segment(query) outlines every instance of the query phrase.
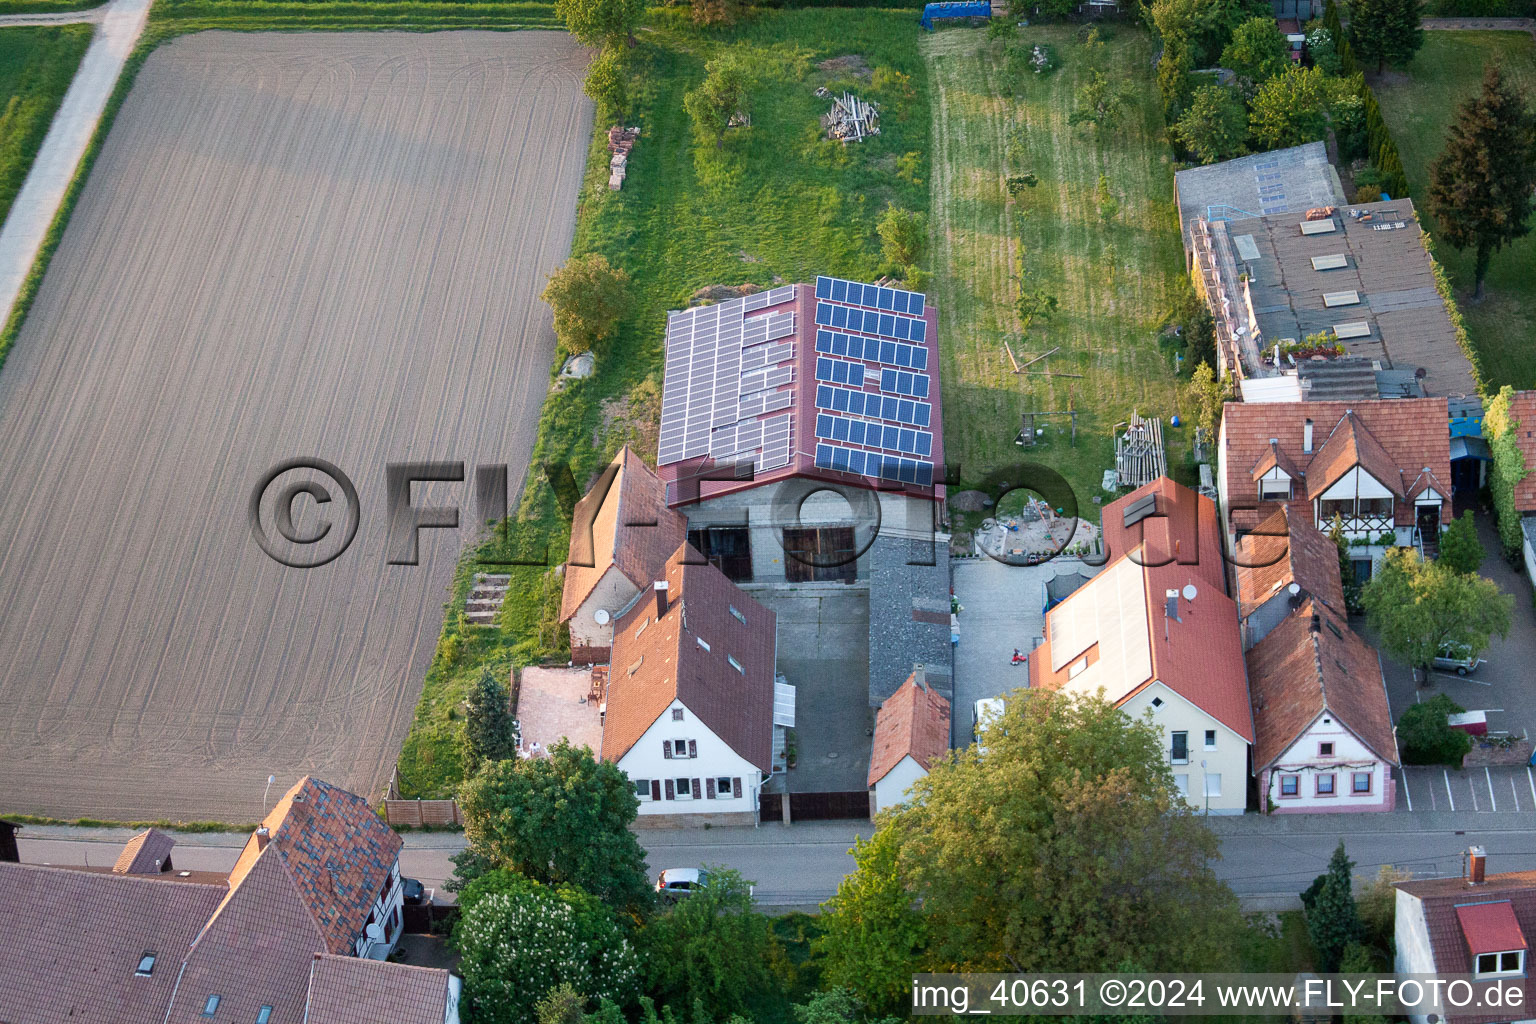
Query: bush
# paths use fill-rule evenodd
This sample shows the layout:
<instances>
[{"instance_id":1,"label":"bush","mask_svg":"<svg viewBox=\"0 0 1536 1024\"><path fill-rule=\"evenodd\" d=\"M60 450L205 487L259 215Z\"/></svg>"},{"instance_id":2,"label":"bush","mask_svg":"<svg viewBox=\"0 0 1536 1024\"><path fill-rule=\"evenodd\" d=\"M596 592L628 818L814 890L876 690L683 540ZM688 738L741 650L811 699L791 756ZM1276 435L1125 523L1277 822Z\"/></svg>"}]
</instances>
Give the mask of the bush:
<instances>
[{"instance_id":1,"label":"bush","mask_svg":"<svg viewBox=\"0 0 1536 1024\"><path fill-rule=\"evenodd\" d=\"M551 276L541 297L554 310L554 326L561 349L571 354L577 354L596 347L613 333L620 321L630 313L633 304L629 276L623 269L612 267L602 254L592 254L573 258Z\"/></svg>"},{"instance_id":2,"label":"bush","mask_svg":"<svg viewBox=\"0 0 1536 1024\"><path fill-rule=\"evenodd\" d=\"M1447 721L1448 715L1461 713L1466 710L1442 693L1429 700L1411 707L1400 717L1398 727L1400 753L1405 764L1444 764L1460 768L1464 756L1471 750L1471 739L1466 733L1450 728Z\"/></svg>"}]
</instances>

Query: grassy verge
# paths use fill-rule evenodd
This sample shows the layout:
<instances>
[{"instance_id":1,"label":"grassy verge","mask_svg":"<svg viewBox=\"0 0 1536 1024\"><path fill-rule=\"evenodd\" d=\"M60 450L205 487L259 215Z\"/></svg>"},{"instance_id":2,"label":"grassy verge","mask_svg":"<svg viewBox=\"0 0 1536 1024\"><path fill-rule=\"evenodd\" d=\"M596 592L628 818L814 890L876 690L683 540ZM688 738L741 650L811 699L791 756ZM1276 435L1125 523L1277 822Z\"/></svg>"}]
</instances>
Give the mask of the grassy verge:
<instances>
[{"instance_id":1,"label":"grassy verge","mask_svg":"<svg viewBox=\"0 0 1536 1024\"><path fill-rule=\"evenodd\" d=\"M36 14L79 11L104 6L106 0L0 0L0 15Z\"/></svg>"},{"instance_id":2,"label":"grassy verge","mask_svg":"<svg viewBox=\"0 0 1536 1024\"><path fill-rule=\"evenodd\" d=\"M435 2L431 0L395 0L386 3L361 0L159 0L152 9L147 37L157 42L176 34L209 29L244 31L325 30L390 30L561 28L551 3L534 0L491 0L487 2Z\"/></svg>"},{"instance_id":3,"label":"grassy verge","mask_svg":"<svg viewBox=\"0 0 1536 1024\"><path fill-rule=\"evenodd\" d=\"M1097 61L1130 98L1119 125L1109 130L1067 124L1090 72L1089 56L1070 26L1030 27L1020 34L1024 44L1049 44L1061 66L1048 75L1008 68L1002 44L976 29L947 29L924 38L923 51L935 95L933 192L936 296L941 316L946 455L968 484L1021 460L1043 463L1067 478L1086 515L1097 520L1102 473L1113 465L1113 431L1133 411L1165 418L1181 410L1172 354L1159 346L1159 334L1182 289L1183 262L1172 192L1171 154L1164 139L1152 64L1154 41L1139 29L1115 26ZM1021 266L1030 290L1041 289L1059 300L1057 313L1023 337L1015 304L1021 291ZM1070 420L1063 415L1036 421L1046 432L1030 450L1014 445L1024 410L1063 411L1077 410L1077 443L1070 444ZM1058 350L1029 369L1078 374L1081 378L1015 374L1004 341L1019 362ZM1180 466L1183 447L1179 431L1168 430L1170 467ZM1005 180L1028 173L1038 181L1011 199Z\"/></svg>"},{"instance_id":4,"label":"grassy verge","mask_svg":"<svg viewBox=\"0 0 1536 1024\"><path fill-rule=\"evenodd\" d=\"M1528 32L1430 31L1406 75L1393 73L1374 86L1382 111L1396 139L1414 197L1428 196L1428 166L1444 149L1447 129L1461 103L1479 91L1485 61L1499 59L1508 77L1522 86L1529 98L1536 102L1536 42ZM1531 234L1495 255L1486 281L1487 299L1477 306L1467 301L1472 289L1473 250L1459 251L1440 241L1434 253L1450 275L1479 365L1491 392L1508 383L1520 389L1536 386L1536 236ZM1421 197L1416 203L1425 226L1434 234L1434 221Z\"/></svg>"},{"instance_id":5,"label":"grassy verge","mask_svg":"<svg viewBox=\"0 0 1536 1024\"><path fill-rule=\"evenodd\" d=\"M256 828L255 824L234 824L219 822L188 822L159 820L155 821L117 821L87 818L71 819L60 819L33 815L3 813L0 818L16 824L28 825L66 826L84 828L128 828L140 830L154 828L164 831L195 833L249 832Z\"/></svg>"},{"instance_id":6,"label":"grassy verge","mask_svg":"<svg viewBox=\"0 0 1536 1024\"><path fill-rule=\"evenodd\" d=\"M580 487L624 442L652 458L660 388L665 310L686 306L693 292L707 285L809 280L821 272L871 280L884 270L874 224L887 202L925 211L929 125L926 81L912 11L824 9L763 12L730 29L697 30L680 10L655 10L631 53L634 109L625 121L643 127L622 193L608 192L604 125L598 125L579 204L574 253L601 252L633 278L638 309L592 377L551 393L542 415L531 477L519 510L518 548L526 553L547 548L550 563L563 561L569 527L537 467L568 462ZM457 710L468 684L485 665L501 671L537 660L566 660L560 629L553 627L560 578L536 566L517 569L499 628L463 627L455 620L472 573L482 568L483 549L464 562L440 646L400 760L400 774L411 797L450 793L459 779ZM682 96L702 79L704 61L727 48L741 51L759 78L753 93L752 128L732 132L721 149L694 142ZM883 104L882 135L849 148L819 138L818 118L828 107L813 91L821 85L854 90ZM881 67L906 75L876 91L867 77ZM822 61L854 54L862 61L822 70Z\"/></svg>"},{"instance_id":7,"label":"grassy verge","mask_svg":"<svg viewBox=\"0 0 1536 1024\"><path fill-rule=\"evenodd\" d=\"M89 44L94 26L90 25L0 28L0 222L5 218L25 180L55 114Z\"/></svg>"}]
</instances>

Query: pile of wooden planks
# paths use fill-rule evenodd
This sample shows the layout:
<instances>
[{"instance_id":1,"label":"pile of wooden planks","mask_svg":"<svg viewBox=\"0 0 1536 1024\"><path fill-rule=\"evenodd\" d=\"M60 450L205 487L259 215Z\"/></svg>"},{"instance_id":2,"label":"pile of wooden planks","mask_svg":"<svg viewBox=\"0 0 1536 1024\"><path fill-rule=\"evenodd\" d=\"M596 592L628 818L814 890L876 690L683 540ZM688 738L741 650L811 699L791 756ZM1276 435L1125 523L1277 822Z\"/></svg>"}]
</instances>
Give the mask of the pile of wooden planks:
<instances>
[{"instance_id":1,"label":"pile of wooden planks","mask_svg":"<svg viewBox=\"0 0 1536 1024\"><path fill-rule=\"evenodd\" d=\"M1157 418L1144 418L1133 412L1124 432L1117 435L1115 442L1116 473L1120 486L1134 489L1144 485L1166 474L1167 467L1161 420Z\"/></svg>"},{"instance_id":2,"label":"pile of wooden planks","mask_svg":"<svg viewBox=\"0 0 1536 1024\"><path fill-rule=\"evenodd\" d=\"M871 104L862 100L850 93L846 92L839 98L834 99L830 112L822 120L828 138L845 142L860 141L866 136L880 134L878 110Z\"/></svg>"}]
</instances>

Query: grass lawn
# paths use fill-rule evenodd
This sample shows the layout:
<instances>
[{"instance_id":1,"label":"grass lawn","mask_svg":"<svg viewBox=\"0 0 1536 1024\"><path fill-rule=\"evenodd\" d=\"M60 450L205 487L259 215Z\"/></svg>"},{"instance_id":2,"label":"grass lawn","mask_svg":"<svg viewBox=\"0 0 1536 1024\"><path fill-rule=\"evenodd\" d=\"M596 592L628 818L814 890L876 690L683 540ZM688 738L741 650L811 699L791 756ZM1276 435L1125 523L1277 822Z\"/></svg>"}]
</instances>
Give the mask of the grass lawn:
<instances>
[{"instance_id":1,"label":"grass lawn","mask_svg":"<svg viewBox=\"0 0 1536 1024\"><path fill-rule=\"evenodd\" d=\"M680 9L653 10L630 56L635 75L628 123L643 128L622 193L607 190L606 123L600 121L579 206L574 253L600 252L631 275L639 306L591 377L552 393L544 409L532 465L568 463L580 489L625 441L654 458L666 310L685 306L695 291L709 285L811 280L818 272L870 280L884 270L874 223L888 202L926 211L929 120L925 73L913 11L860 10L761 11L732 29L698 30ZM563 631L553 627L560 578L541 566L513 568L514 584L499 628L463 627L456 619L481 550L462 565L440 653L426 677L422 699L401 756L400 773L408 796L450 793L460 776L457 709L469 684L485 666L501 672L542 659L566 660ZM693 139L682 96L702 79L704 61L728 48L743 53L756 74L750 130L732 130L721 149ZM532 558L545 551L550 564L564 561L569 529L550 488L536 468L524 496L512 549ZM854 147L819 139L818 119L829 105L813 93L818 86L852 89L883 104L882 134ZM882 67L906 77L882 75L882 89L868 81ZM822 61L853 55L861 59L822 69Z\"/></svg>"},{"instance_id":2,"label":"grass lawn","mask_svg":"<svg viewBox=\"0 0 1536 1024\"><path fill-rule=\"evenodd\" d=\"M947 28L922 39L933 97L934 153L932 186L934 297L940 311L946 456L967 484L1021 460L1041 462L1062 474L1076 491L1083 514L1097 520L1102 472L1113 465L1113 428L1133 411L1165 418L1180 409L1172 354L1159 348L1158 335L1183 285L1183 260L1173 199L1172 156L1164 139L1151 61L1155 44L1145 32L1127 27L1111 27L1099 63L1131 96L1120 124L1111 130L1069 126L1078 88L1090 74L1088 54L1069 25L1021 29L1020 41L1053 46L1060 66L1050 74L1008 73L1001 43L972 28ZM1017 312L1021 263L1033 289L1043 289L1059 299L1058 313L1021 339ZM1078 444L1071 448L1067 417L1038 421L1047 433L1032 450L1014 446L1024 410L1066 410L1078 410ZM1059 346L1059 351L1029 368L1080 374L1082 379L1016 374L1003 346L1006 338L1020 364ZM1005 178L1034 173L1039 183L1010 200ZM1168 431L1170 469L1182 465L1184 448L1178 431ZM1106 217L1099 203L1100 174L1118 208Z\"/></svg>"},{"instance_id":3,"label":"grass lawn","mask_svg":"<svg viewBox=\"0 0 1536 1024\"><path fill-rule=\"evenodd\" d=\"M1523 86L1529 103L1536 103L1536 42L1529 33L1469 31L1429 31L1407 74L1391 74L1373 87L1397 144L1421 218L1433 233L1433 219L1427 210L1428 166L1444 148L1447 130L1461 102L1479 92L1484 65L1489 59L1501 58L1507 76ZM1534 233L1495 254L1487 277L1485 302L1475 306L1468 301L1473 286L1474 250L1458 251L1441 242L1435 252L1451 276L1471 340L1478 351L1491 386L1536 387L1536 237Z\"/></svg>"},{"instance_id":4,"label":"grass lawn","mask_svg":"<svg viewBox=\"0 0 1536 1024\"><path fill-rule=\"evenodd\" d=\"M4 97L0 115L0 221L6 216L26 176L92 36L92 25L0 28L0 97Z\"/></svg>"}]
</instances>

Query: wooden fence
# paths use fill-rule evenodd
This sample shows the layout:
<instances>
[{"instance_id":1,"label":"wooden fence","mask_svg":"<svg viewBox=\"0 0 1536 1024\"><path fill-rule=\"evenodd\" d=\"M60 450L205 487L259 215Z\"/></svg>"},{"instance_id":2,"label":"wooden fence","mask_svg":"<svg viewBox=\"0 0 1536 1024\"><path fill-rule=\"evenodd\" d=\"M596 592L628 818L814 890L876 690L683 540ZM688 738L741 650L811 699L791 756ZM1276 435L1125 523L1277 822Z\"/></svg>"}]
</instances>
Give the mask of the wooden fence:
<instances>
[{"instance_id":1,"label":"wooden fence","mask_svg":"<svg viewBox=\"0 0 1536 1024\"><path fill-rule=\"evenodd\" d=\"M425 800L417 799L385 799L384 804L385 820L391 826L462 826L463 818L456 800L448 799Z\"/></svg>"}]
</instances>

